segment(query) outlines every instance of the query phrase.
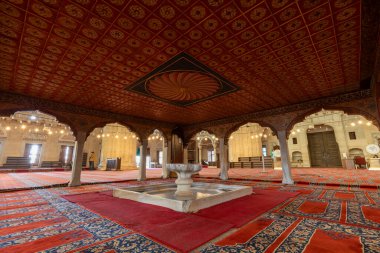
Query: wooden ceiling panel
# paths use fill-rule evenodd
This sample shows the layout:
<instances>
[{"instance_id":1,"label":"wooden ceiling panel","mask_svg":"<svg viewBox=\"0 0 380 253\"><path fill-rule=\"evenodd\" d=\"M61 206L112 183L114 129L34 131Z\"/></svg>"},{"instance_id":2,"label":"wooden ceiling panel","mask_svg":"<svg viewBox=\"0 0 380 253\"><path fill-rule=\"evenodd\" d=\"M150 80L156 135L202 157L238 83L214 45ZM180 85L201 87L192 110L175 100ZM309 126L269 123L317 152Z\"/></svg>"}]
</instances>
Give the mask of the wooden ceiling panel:
<instances>
[{"instance_id":1,"label":"wooden ceiling panel","mask_svg":"<svg viewBox=\"0 0 380 253\"><path fill-rule=\"evenodd\" d=\"M346 0L316 0L226 1L220 0L196 1L178 0L168 1L146 0L138 1L116 0L73 0L51 1L26 0L14 1L7 0L0 3L0 20L1 24L0 51L1 62L0 66L1 90L88 107L170 122L188 124L257 111L356 90L360 88L361 33L362 1ZM128 90L137 81L153 72L164 63L182 53L186 53L214 72L240 88L238 91L216 97L211 96L199 102L182 106Z\"/></svg>"}]
</instances>

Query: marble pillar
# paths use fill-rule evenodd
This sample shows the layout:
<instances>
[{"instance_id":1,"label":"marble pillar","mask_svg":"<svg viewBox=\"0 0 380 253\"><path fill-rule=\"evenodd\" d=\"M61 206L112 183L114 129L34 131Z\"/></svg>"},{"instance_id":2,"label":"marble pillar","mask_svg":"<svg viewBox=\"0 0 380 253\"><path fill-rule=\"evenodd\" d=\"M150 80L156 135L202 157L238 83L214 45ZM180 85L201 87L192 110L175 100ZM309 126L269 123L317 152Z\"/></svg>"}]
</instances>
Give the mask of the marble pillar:
<instances>
[{"instance_id":1,"label":"marble pillar","mask_svg":"<svg viewBox=\"0 0 380 253\"><path fill-rule=\"evenodd\" d=\"M137 180L140 181L144 181L146 178L146 161L147 151L148 141L147 139L143 139L142 141L142 145L140 145L140 166Z\"/></svg>"},{"instance_id":2,"label":"marble pillar","mask_svg":"<svg viewBox=\"0 0 380 253\"><path fill-rule=\"evenodd\" d=\"M283 178L282 183L285 184L294 184L291 173L291 167L289 159L289 152L287 142L286 134L286 130L279 130L277 135L279 140L280 145L281 159Z\"/></svg>"},{"instance_id":3,"label":"marble pillar","mask_svg":"<svg viewBox=\"0 0 380 253\"><path fill-rule=\"evenodd\" d=\"M168 151L167 143L164 140L163 143L163 151L162 168L162 179L163 177L165 179L169 177L169 173L167 169L167 165Z\"/></svg>"},{"instance_id":4,"label":"marble pillar","mask_svg":"<svg viewBox=\"0 0 380 253\"><path fill-rule=\"evenodd\" d=\"M200 144L198 147L198 163L202 164L202 147Z\"/></svg>"},{"instance_id":5,"label":"marble pillar","mask_svg":"<svg viewBox=\"0 0 380 253\"><path fill-rule=\"evenodd\" d=\"M194 162L197 163L199 163L199 158L198 157L199 153L198 148L198 141L195 142L195 148L194 146L195 152L195 158Z\"/></svg>"},{"instance_id":6,"label":"marble pillar","mask_svg":"<svg viewBox=\"0 0 380 253\"><path fill-rule=\"evenodd\" d=\"M82 168L83 152L84 144L86 140L87 134L86 132L82 131L78 131L76 136L76 140L75 145L73 158L72 169L71 179L68 185L69 186L79 186L81 183L80 179L81 175Z\"/></svg>"},{"instance_id":7,"label":"marble pillar","mask_svg":"<svg viewBox=\"0 0 380 253\"><path fill-rule=\"evenodd\" d=\"M228 170L229 166L228 155L228 146L229 145L225 144L224 138L220 138L219 141L220 148L219 149L220 170L220 179L225 180L229 179L228 178Z\"/></svg>"},{"instance_id":8,"label":"marble pillar","mask_svg":"<svg viewBox=\"0 0 380 253\"><path fill-rule=\"evenodd\" d=\"M188 163L188 151L187 147L184 147L183 150L183 163L186 164Z\"/></svg>"},{"instance_id":9,"label":"marble pillar","mask_svg":"<svg viewBox=\"0 0 380 253\"><path fill-rule=\"evenodd\" d=\"M215 142L213 145L214 152L213 161L214 162L217 164L217 147Z\"/></svg>"}]
</instances>

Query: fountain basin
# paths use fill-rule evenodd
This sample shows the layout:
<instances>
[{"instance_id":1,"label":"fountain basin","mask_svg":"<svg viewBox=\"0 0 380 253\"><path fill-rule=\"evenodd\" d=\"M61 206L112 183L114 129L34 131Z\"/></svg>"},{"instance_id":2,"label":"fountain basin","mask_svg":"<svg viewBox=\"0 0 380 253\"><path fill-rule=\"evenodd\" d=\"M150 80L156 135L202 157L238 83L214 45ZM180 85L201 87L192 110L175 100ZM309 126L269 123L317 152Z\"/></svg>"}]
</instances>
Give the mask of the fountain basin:
<instances>
[{"instance_id":1,"label":"fountain basin","mask_svg":"<svg viewBox=\"0 0 380 253\"><path fill-rule=\"evenodd\" d=\"M196 212L201 209L207 208L221 203L252 194L252 188L247 186L204 183L197 183L191 183L192 198L183 198L176 193L177 189L177 185L173 183L165 184L143 186L119 188L113 190L113 196L115 197L128 199L144 203L156 205L168 208L180 212L184 212L188 213L192 212Z\"/></svg>"},{"instance_id":2,"label":"fountain basin","mask_svg":"<svg viewBox=\"0 0 380 253\"><path fill-rule=\"evenodd\" d=\"M175 182L177 186L177 191L176 189L175 195L180 197L183 199L192 199L193 197L193 192L191 189L191 184L193 183L192 176L194 174L200 171L202 168L201 164L183 164L175 163L173 164L167 164L167 169L176 173L177 175L177 179Z\"/></svg>"}]
</instances>

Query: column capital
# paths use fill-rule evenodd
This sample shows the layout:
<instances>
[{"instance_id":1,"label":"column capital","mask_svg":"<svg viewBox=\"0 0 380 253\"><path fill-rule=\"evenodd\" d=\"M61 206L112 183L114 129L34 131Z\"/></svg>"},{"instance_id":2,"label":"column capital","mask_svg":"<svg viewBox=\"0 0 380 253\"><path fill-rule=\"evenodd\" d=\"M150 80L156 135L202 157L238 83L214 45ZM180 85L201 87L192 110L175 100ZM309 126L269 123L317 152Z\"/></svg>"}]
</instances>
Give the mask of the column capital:
<instances>
[{"instance_id":1,"label":"column capital","mask_svg":"<svg viewBox=\"0 0 380 253\"><path fill-rule=\"evenodd\" d=\"M139 146L145 146L143 145L148 146L148 139L146 138L142 138L144 139L139 139Z\"/></svg>"}]
</instances>

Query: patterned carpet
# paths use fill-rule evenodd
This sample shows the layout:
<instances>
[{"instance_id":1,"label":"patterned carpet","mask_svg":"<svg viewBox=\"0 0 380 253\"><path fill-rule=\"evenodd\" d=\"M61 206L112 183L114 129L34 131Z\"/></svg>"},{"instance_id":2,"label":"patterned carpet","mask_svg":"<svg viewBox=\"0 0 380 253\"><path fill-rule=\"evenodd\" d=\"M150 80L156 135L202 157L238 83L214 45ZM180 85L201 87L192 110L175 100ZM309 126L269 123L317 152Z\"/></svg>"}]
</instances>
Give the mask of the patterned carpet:
<instances>
[{"instance_id":1,"label":"patterned carpet","mask_svg":"<svg viewBox=\"0 0 380 253\"><path fill-rule=\"evenodd\" d=\"M292 168L293 179L297 185L309 184L320 185L341 185L345 186L377 188L380 184L380 171L358 170L348 170L340 168ZM18 173L0 173L0 190L31 188L65 184L70 180L71 175L71 171L56 171L52 172L40 172ZM81 178L82 183L93 183L110 182L130 180L136 180L138 173L137 169L127 171L83 171ZM282 171L278 170L268 169L263 173L262 169L244 169L234 168L229 170L229 177L232 179L248 179L258 181L265 181L281 183L282 179ZM211 168L204 168L200 173L199 177L210 178L217 178L221 169ZM147 178L160 178L162 173L162 169L147 169Z\"/></svg>"},{"instance_id":2,"label":"patterned carpet","mask_svg":"<svg viewBox=\"0 0 380 253\"><path fill-rule=\"evenodd\" d=\"M364 189L346 186L329 186L307 185L285 186L275 183L244 180L230 180L225 183L250 185L254 189L275 189L279 191L296 191L302 193L284 202L238 229L232 230L198 248L196 252L340 252L380 252L380 191L374 188ZM67 201L60 196L68 194L105 191L121 186L163 183L171 180L151 180L143 182L133 181L129 182L89 185L72 188L59 188L41 189L3 193L0 196L0 252L161 252L174 252L170 248L138 233L129 228L127 224L119 224L98 214L89 211L82 207ZM220 182L220 180L201 178L195 181Z\"/></svg>"},{"instance_id":3,"label":"patterned carpet","mask_svg":"<svg viewBox=\"0 0 380 253\"><path fill-rule=\"evenodd\" d=\"M292 177L296 184L334 185L372 187L378 187L380 184L380 171L372 171L364 169L354 170L349 170L341 168L292 168ZM229 177L233 179L237 179L241 178L261 181L282 182L282 170L266 169L264 173L262 169L244 169L234 168L229 170ZM210 168L201 170L200 177L216 177L219 173L220 169Z\"/></svg>"},{"instance_id":4,"label":"patterned carpet","mask_svg":"<svg viewBox=\"0 0 380 253\"><path fill-rule=\"evenodd\" d=\"M0 173L0 190L17 189L29 188L44 187L54 185L67 184L71 177L71 171L56 171L52 172L39 172L17 173ZM129 171L82 171L81 178L81 182L85 184L93 183L110 182L130 180L136 180L138 174L138 170L131 170ZM162 169L147 169L147 178L160 178L162 173Z\"/></svg>"}]
</instances>

